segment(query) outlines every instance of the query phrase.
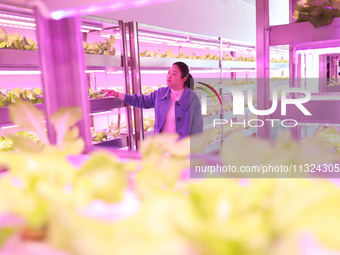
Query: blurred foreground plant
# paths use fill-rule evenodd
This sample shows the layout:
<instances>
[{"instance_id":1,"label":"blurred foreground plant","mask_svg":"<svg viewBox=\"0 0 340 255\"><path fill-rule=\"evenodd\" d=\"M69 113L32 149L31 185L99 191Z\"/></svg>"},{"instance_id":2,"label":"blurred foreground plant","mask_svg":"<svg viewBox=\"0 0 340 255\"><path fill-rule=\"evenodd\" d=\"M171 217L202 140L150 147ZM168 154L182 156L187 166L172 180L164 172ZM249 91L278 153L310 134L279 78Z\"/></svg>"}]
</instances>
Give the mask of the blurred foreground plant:
<instances>
[{"instance_id":1,"label":"blurred foreground plant","mask_svg":"<svg viewBox=\"0 0 340 255\"><path fill-rule=\"evenodd\" d=\"M78 107L68 108L62 108L51 116L51 121L56 131L56 145L50 144L45 131L44 113L27 102L21 101L10 106L10 113L13 123L37 134L43 146L23 137L14 137L13 142L17 152L0 156L0 166L5 167L9 170L0 177L0 187L4 192L0 192L0 214L10 213L22 217L25 222L25 229L22 233L25 237L34 236L37 231L47 232L57 210L76 212L95 199L100 199L108 203L119 202L123 197L127 182L127 172L135 169L135 163L122 163L113 155L104 151L94 153L85 158L81 168L76 168L70 163L69 156L81 153L84 148L84 141L78 137L79 131L75 124L81 117L81 111Z\"/></svg>"},{"instance_id":2,"label":"blurred foreground plant","mask_svg":"<svg viewBox=\"0 0 340 255\"><path fill-rule=\"evenodd\" d=\"M23 217L31 229L43 229L47 230L46 242L73 255L109 255L113 254L128 255L160 254L165 255L220 255L231 254L235 255L258 254L265 255L302 254L304 249L301 245L305 232L315 236L327 247L340 250L340 206L338 202L340 198L340 188L328 180L284 179L256 179L246 180L232 179L180 180L181 173L190 163L189 154L205 142L189 138L178 141L177 136L165 134L148 138L143 143L140 151L142 159L133 183L140 207L135 207L135 200L128 200L125 192L127 172L137 168L135 164L118 162L111 154L100 152L90 155L83 165L77 169L68 162L67 155L80 151L80 147L64 145L64 139L59 136L60 146L49 145L37 148L30 143L22 144L18 141L21 152L0 158L1 165L7 166L9 170L0 180L0 188L7 191L0 194L0 212L9 212ZM222 157L230 163L239 163L248 156L246 163L263 162L261 163L298 162L308 159L333 161L333 156L315 140L307 141L294 141L284 136L273 145L266 141L235 136L224 145ZM121 206L125 206L127 217L119 220L115 219L103 220L85 215L81 209L95 199L101 199L108 203L119 202ZM63 115L58 116L66 123L68 118L75 122L77 110L69 111L65 109ZM65 125L69 127L63 131L65 137L77 137L68 135L75 128L71 125ZM33 125L34 129L44 133L38 126L39 121ZM19 106L20 112L27 111ZM118 205L114 210L120 210Z\"/></svg>"}]
</instances>

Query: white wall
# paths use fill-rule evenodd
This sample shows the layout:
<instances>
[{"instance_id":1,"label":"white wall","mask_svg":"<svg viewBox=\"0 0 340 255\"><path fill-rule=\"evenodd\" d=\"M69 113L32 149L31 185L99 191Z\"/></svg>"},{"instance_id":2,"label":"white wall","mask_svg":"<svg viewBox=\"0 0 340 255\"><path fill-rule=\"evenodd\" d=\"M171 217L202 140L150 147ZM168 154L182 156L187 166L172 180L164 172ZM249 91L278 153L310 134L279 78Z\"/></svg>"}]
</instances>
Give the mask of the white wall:
<instances>
[{"instance_id":1,"label":"white wall","mask_svg":"<svg viewBox=\"0 0 340 255\"><path fill-rule=\"evenodd\" d=\"M213 36L220 36L235 40L255 43L255 8L249 4L236 0L179 0L174 2L152 6L101 14L100 16L128 21L135 21L147 24L189 32Z\"/></svg>"},{"instance_id":2,"label":"white wall","mask_svg":"<svg viewBox=\"0 0 340 255\"><path fill-rule=\"evenodd\" d=\"M253 43L255 44L256 40L256 25L255 0L179 0L173 2L151 6L108 13L100 14L100 16L127 21L135 21L147 24L194 33L215 36L220 36L224 38ZM270 20L270 25L288 23L288 0L270 0L270 10L272 13Z\"/></svg>"}]
</instances>

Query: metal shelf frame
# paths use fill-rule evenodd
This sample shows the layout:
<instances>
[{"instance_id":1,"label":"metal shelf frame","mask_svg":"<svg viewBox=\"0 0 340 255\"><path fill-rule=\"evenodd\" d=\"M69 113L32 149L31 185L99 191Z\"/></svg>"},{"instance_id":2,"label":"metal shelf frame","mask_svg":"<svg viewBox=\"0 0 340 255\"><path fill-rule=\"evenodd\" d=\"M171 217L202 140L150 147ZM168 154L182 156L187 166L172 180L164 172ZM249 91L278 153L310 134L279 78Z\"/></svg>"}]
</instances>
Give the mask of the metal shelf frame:
<instances>
[{"instance_id":1,"label":"metal shelf frame","mask_svg":"<svg viewBox=\"0 0 340 255\"><path fill-rule=\"evenodd\" d=\"M0 49L0 69L7 70L38 70L42 69L42 77L53 74L53 71L47 66L51 66L46 58L41 58L40 52L45 50L45 53L50 54L52 48L44 45L44 36L39 35L39 29L44 33L48 33L50 28L53 26L58 29L63 26L71 31L76 23L60 23L56 21L47 21L41 16L36 14L31 10L25 9L21 12L21 8L7 8L3 5L0 5L0 12L3 13L31 18L29 22L38 23L38 35L39 47L38 51L34 51L10 49ZM66 101L65 97L60 97L59 93L53 93L55 85L52 81L52 86L46 87L46 80L44 80L44 100L47 104L35 105L40 109L47 107L47 124L50 136L53 143L53 135L48 119L50 111L51 101L57 102L56 107L76 104L83 102L89 104L89 113L95 113L108 111L118 107L121 108L126 106L118 99L109 98L94 100L88 100L82 92L74 95L73 102ZM110 68L114 68L122 70L125 75L128 71L127 67L128 65L127 60L120 56L84 54L85 65L87 69L93 69L98 70ZM90 26L102 29L109 34L112 29L115 32L121 32L123 23L119 21L91 16L87 16L80 20L81 26ZM86 150L90 150L91 144L91 139L89 139L89 129L84 127L88 125L90 116L82 119L79 124L81 130L80 135L86 140ZM9 112L8 108L0 108L0 125L5 126L12 125L9 116ZM128 137L123 139L124 142L110 142L109 144L128 146L129 149L133 149L132 138ZM129 91L128 82L126 78L124 91ZM124 45L121 40L121 50L123 53L126 46L126 40ZM132 118L127 109L126 118ZM72 90L74 86L68 86L67 91ZM50 22L50 27L45 26L46 22ZM65 48L69 48L67 39ZM76 62L82 58L75 57ZM108 22L104 27L103 22ZM127 38L124 35L119 38ZM62 42L65 39L60 37ZM75 44L77 48L80 44ZM80 52L83 47L79 47ZM76 42L80 37L78 35ZM62 65L58 65L61 69ZM65 84L68 82L66 78Z\"/></svg>"},{"instance_id":2,"label":"metal shelf frame","mask_svg":"<svg viewBox=\"0 0 340 255\"><path fill-rule=\"evenodd\" d=\"M257 37L257 45L258 53L257 58L258 62L257 71L257 77L269 78L269 52L270 46L285 45L289 44L289 53L290 87L301 87L301 83L297 80L301 79L301 55L297 51L301 50L334 47L338 47L340 42L339 30L340 26L340 18L335 18L330 25L315 28L312 24L308 22L294 23L293 15L295 3L299 0L289 0L290 10L290 23L285 25L269 26L269 0L256 1ZM334 109L340 109L339 101L330 99L324 100L314 100L313 99L305 104L306 108L310 110L313 116L306 116L297 111L289 105L287 112L289 115L283 116L279 113L280 106L269 118L285 119L292 118L303 123L340 123L340 118ZM258 101L259 109L267 109L270 102L269 94L270 88L268 83L263 82L259 91L258 89ZM261 138L270 139L270 128L267 127L263 128L259 128L258 133ZM290 128L291 136L296 139L301 139L301 126ZM324 59L320 58L320 68L324 63ZM324 78L325 75L320 71L320 77Z\"/></svg>"},{"instance_id":3,"label":"metal shelf frame","mask_svg":"<svg viewBox=\"0 0 340 255\"><path fill-rule=\"evenodd\" d=\"M220 71L220 79L222 79L224 71L256 70L257 62L233 61L222 61L223 51L231 52L241 50L256 51L255 45L248 44L241 42L218 37L207 36L142 24L134 22L129 22L117 21L91 16L86 16L79 22L85 25L91 24L105 31L120 32L122 56L95 55L85 54L85 61L87 69L92 68L97 69L111 67L122 69L125 79L124 91L128 94L131 88L134 93L141 93L140 71L144 69L161 69L168 68L174 61L184 61L193 69L209 70L215 69ZM168 36L172 37L174 41L203 45L219 48L220 60L214 60L157 58L140 57L139 52L139 35L144 33L155 36ZM128 120L128 135L127 144L130 149L138 149L140 141L144 138L143 125L143 116L141 110L124 105L116 100L104 99L106 100L89 100L90 108L90 112L94 113L107 110L118 107L125 107ZM18 50L0 49L0 68L23 69L40 69L39 51L22 51ZM269 67L278 69L287 67L286 63L271 63ZM132 131L132 114L137 124L134 131ZM103 27L102 22L112 23L112 27L110 26ZM88 99L83 94L79 98L80 102ZM34 12L24 14L34 18ZM52 97L51 92L46 101ZM87 147L91 146L87 141ZM46 68L46 63L42 66ZM5 108L0 110L5 112ZM46 73L45 69L42 74Z\"/></svg>"},{"instance_id":4,"label":"metal shelf frame","mask_svg":"<svg viewBox=\"0 0 340 255\"><path fill-rule=\"evenodd\" d=\"M90 113L97 113L107 111L109 111L116 108L121 108L126 107L124 103L118 99L114 98L105 98L101 99L91 99L89 100L90 104ZM0 125L12 125L10 118L9 112L9 108L7 107L1 107L0 110L0 117L1 115L0 121ZM44 104L36 104L35 107L36 107L40 110L44 110Z\"/></svg>"},{"instance_id":5,"label":"metal shelf frame","mask_svg":"<svg viewBox=\"0 0 340 255\"><path fill-rule=\"evenodd\" d=\"M150 57L140 57L138 74L142 70L161 70L168 69L175 61L183 61L194 70L218 70L220 82L222 81L224 72L227 71L231 72L242 71L255 71L257 66L256 62L238 61L225 61L222 59L224 51L231 52L236 52L240 50L244 50L255 51L256 49L255 45L248 44L218 37L207 36L181 31L137 23L137 34L143 36L149 36L157 38L157 37L175 41L180 48L182 43L191 43L194 48L195 43L212 47L219 50L220 60L214 60L188 59L172 58ZM270 63L269 67L275 69L282 69L288 67L288 63ZM133 84L133 87L141 88L141 81L139 80ZM225 117L225 115L221 109L221 114L219 114L219 118ZM135 49L135 54L139 53L139 47ZM134 45L138 45L142 42L137 41ZM224 91L220 88L220 95ZM232 77L236 78L236 74ZM221 136L221 141L224 139Z\"/></svg>"},{"instance_id":6,"label":"metal shelf frame","mask_svg":"<svg viewBox=\"0 0 340 255\"><path fill-rule=\"evenodd\" d=\"M32 69L36 70L40 69L39 51L28 50L6 49L0 49L0 69L28 69L32 70ZM114 67L121 68L123 67L122 58L121 56L99 55L85 54L85 59L87 68L97 68Z\"/></svg>"}]
</instances>

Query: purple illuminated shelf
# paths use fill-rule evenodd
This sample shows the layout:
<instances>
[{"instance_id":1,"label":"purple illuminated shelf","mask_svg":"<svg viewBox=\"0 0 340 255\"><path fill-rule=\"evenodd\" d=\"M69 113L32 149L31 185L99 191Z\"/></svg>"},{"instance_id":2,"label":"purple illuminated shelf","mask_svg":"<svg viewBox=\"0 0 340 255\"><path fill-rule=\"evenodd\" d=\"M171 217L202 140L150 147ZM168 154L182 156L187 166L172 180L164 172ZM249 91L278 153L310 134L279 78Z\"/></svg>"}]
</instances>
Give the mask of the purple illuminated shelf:
<instances>
[{"instance_id":1,"label":"purple illuminated shelf","mask_svg":"<svg viewBox=\"0 0 340 255\"><path fill-rule=\"evenodd\" d=\"M123 102L120 100L116 98L104 98L102 99L90 99L90 105L91 113L96 113L100 112L107 111L117 108L121 108L125 106Z\"/></svg>"},{"instance_id":2,"label":"purple illuminated shelf","mask_svg":"<svg viewBox=\"0 0 340 255\"><path fill-rule=\"evenodd\" d=\"M324 92L340 92L340 86L335 86L331 87L326 87L326 91Z\"/></svg>"},{"instance_id":3,"label":"purple illuminated shelf","mask_svg":"<svg viewBox=\"0 0 340 255\"><path fill-rule=\"evenodd\" d=\"M172 58L152 57L140 57L140 66L143 68L168 68L174 63L178 61L180 61L184 62L189 66L192 68L209 68L218 69L219 67L219 61L217 60L211 60L191 59Z\"/></svg>"},{"instance_id":4,"label":"purple illuminated shelf","mask_svg":"<svg viewBox=\"0 0 340 255\"><path fill-rule=\"evenodd\" d=\"M89 100L90 102L91 113L95 113L107 111L111 110L115 108L119 108L124 107L124 103L118 99L114 98L106 98L102 99L93 99ZM9 110L7 107L4 107L0 108L0 125L10 125L11 123L9 114ZM38 109L43 110L43 104L37 104L35 105Z\"/></svg>"},{"instance_id":5,"label":"purple illuminated shelf","mask_svg":"<svg viewBox=\"0 0 340 255\"><path fill-rule=\"evenodd\" d=\"M118 148L127 147L128 136L124 136L123 137L119 137L111 140L99 143L94 144L92 144L96 146L109 147L116 147Z\"/></svg>"},{"instance_id":6,"label":"purple illuminated shelf","mask_svg":"<svg viewBox=\"0 0 340 255\"><path fill-rule=\"evenodd\" d=\"M122 57L118 55L113 56L109 55L97 55L85 54L86 63L87 67L122 67Z\"/></svg>"},{"instance_id":7,"label":"purple illuminated shelf","mask_svg":"<svg viewBox=\"0 0 340 255\"><path fill-rule=\"evenodd\" d=\"M3 68L38 68L39 64L39 56L37 51L9 49L0 49L0 67Z\"/></svg>"},{"instance_id":8,"label":"purple illuminated shelf","mask_svg":"<svg viewBox=\"0 0 340 255\"><path fill-rule=\"evenodd\" d=\"M12 124L11 120L10 119L9 108L5 107L1 107L0 110L0 125L7 125ZM35 105L38 109L43 110L43 104L37 104Z\"/></svg>"},{"instance_id":9,"label":"purple illuminated shelf","mask_svg":"<svg viewBox=\"0 0 340 255\"><path fill-rule=\"evenodd\" d=\"M169 68L174 62L181 61L185 63L192 68L209 69L219 69L219 60L213 60L191 59L170 58L154 57L140 57L140 64L142 68L146 68L159 69ZM237 69L242 70L242 69L246 70L250 69L255 70L256 66L256 62L240 61L222 61L222 67L225 69ZM272 68L287 68L289 63L271 63L270 66Z\"/></svg>"},{"instance_id":10,"label":"purple illuminated shelf","mask_svg":"<svg viewBox=\"0 0 340 255\"><path fill-rule=\"evenodd\" d=\"M232 68L239 69L255 69L256 67L256 62L240 61L222 61L222 67L225 68L229 68L234 69Z\"/></svg>"},{"instance_id":11,"label":"purple illuminated shelf","mask_svg":"<svg viewBox=\"0 0 340 255\"><path fill-rule=\"evenodd\" d=\"M0 68L30 68L39 69L39 55L38 51L23 50L7 49L0 49ZM122 67L122 57L118 55L113 56L109 55L97 55L85 54L86 62L86 66L91 68L96 67Z\"/></svg>"},{"instance_id":12,"label":"purple illuminated shelf","mask_svg":"<svg viewBox=\"0 0 340 255\"><path fill-rule=\"evenodd\" d=\"M316 28L309 22L293 23L284 25L272 26L270 28L270 46L292 44L296 44L298 49L312 48L321 47L326 47L339 46L340 38L339 40L340 22L340 18L335 18L331 24L326 26L323 26Z\"/></svg>"}]
</instances>

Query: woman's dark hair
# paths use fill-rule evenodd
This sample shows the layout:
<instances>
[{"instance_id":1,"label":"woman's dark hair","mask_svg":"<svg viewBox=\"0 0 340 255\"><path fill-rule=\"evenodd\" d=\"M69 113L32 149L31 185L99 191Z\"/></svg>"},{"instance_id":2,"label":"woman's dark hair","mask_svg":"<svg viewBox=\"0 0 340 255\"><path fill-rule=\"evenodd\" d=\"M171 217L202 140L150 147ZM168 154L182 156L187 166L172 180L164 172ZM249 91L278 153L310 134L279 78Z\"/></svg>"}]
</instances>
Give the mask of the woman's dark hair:
<instances>
[{"instance_id":1,"label":"woman's dark hair","mask_svg":"<svg viewBox=\"0 0 340 255\"><path fill-rule=\"evenodd\" d=\"M184 81L184 85L188 87L189 88L194 89L194 80L190 73L189 72L189 67L183 62L176 62L172 65L176 65L179 69L181 73L181 78L187 77L185 78L187 78L185 82Z\"/></svg>"}]
</instances>

